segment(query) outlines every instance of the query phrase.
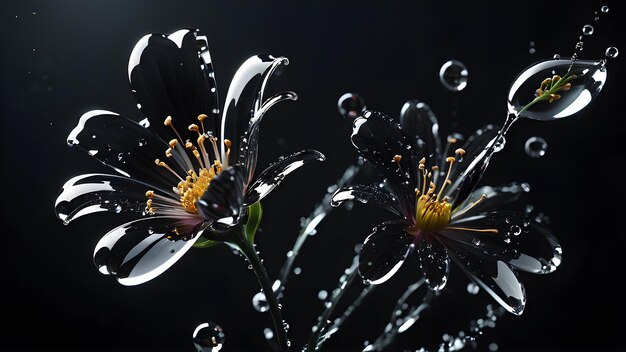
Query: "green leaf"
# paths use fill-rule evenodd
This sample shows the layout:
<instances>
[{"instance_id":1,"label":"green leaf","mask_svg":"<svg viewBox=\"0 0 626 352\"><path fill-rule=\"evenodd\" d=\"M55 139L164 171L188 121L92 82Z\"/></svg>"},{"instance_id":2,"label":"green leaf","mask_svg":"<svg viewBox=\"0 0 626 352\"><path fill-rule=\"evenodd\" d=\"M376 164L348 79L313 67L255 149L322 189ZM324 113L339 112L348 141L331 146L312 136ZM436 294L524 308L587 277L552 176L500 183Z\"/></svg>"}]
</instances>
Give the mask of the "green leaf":
<instances>
[{"instance_id":1,"label":"green leaf","mask_svg":"<svg viewBox=\"0 0 626 352\"><path fill-rule=\"evenodd\" d=\"M194 243L193 247L196 248L208 248L212 247L221 243L220 241L211 240L204 237L201 237Z\"/></svg>"},{"instance_id":2,"label":"green leaf","mask_svg":"<svg viewBox=\"0 0 626 352\"><path fill-rule=\"evenodd\" d=\"M263 211L262 210L261 202L257 202L248 207L248 218L244 226L244 231L247 239L250 243L254 243L255 235L260 225Z\"/></svg>"}]
</instances>

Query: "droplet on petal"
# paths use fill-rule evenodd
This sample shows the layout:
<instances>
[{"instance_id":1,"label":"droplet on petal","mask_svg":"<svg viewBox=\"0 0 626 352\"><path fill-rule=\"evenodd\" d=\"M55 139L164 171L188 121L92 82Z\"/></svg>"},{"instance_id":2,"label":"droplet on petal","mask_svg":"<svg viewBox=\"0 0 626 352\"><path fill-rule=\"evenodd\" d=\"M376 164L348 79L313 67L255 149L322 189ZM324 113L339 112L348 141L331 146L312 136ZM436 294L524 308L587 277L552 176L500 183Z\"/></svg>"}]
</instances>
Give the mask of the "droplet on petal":
<instances>
[{"instance_id":1,"label":"droplet on petal","mask_svg":"<svg viewBox=\"0 0 626 352\"><path fill-rule=\"evenodd\" d=\"M366 108L365 102L361 96L355 93L344 93L338 100L337 106L340 114L344 117L353 119L359 116Z\"/></svg>"}]
</instances>

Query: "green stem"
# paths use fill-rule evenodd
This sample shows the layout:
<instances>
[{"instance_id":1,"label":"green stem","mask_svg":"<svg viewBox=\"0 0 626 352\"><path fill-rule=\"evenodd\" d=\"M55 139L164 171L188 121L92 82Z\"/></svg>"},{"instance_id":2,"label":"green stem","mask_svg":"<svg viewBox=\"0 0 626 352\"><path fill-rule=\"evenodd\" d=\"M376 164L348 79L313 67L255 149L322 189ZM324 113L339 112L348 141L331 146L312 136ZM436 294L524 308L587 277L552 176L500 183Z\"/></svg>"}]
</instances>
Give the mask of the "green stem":
<instances>
[{"instance_id":1,"label":"green stem","mask_svg":"<svg viewBox=\"0 0 626 352\"><path fill-rule=\"evenodd\" d=\"M549 90L545 91L539 96L538 96L529 103L523 107L520 111L515 114L520 117L520 114L538 102L543 101L549 99L550 95L555 93L566 84L572 80L576 78L576 75L570 75L568 72L564 77L560 79L557 83L551 86Z\"/></svg>"},{"instance_id":2,"label":"green stem","mask_svg":"<svg viewBox=\"0 0 626 352\"><path fill-rule=\"evenodd\" d=\"M232 242L247 258L257 278L263 292L268 302L270 314L272 319L276 336L281 352L289 352L289 342L286 330L283 326L283 320L280 306L279 305L272 289L272 284L262 261L252 243L247 240L243 231L237 231L238 233L237 238Z\"/></svg>"}]
</instances>

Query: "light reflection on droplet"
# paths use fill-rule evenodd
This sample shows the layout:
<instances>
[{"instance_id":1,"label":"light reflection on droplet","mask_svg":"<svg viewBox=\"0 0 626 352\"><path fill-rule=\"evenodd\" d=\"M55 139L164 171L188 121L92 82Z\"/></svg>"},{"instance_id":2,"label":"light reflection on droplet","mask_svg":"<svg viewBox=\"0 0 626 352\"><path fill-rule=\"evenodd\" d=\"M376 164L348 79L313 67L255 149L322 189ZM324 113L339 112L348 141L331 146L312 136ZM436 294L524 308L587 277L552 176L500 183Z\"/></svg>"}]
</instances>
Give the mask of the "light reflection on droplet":
<instances>
[{"instance_id":1,"label":"light reflection on droplet","mask_svg":"<svg viewBox=\"0 0 626 352\"><path fill-rule=\"evenodd\" d=\"M442 84L445 88L451 91L456 92L463 90L468 84L468 71L465 65L461 62L457 60L450 60L444 63L440 69L439 77Z\"/></svg>"},{"instance_id":2,"label":"light reflection on droplet","mask_svg":"<svg viewBox=\"0 0 626 352\"><path fill-rule=\"evenodd\" d=\"M528 156L535 158L541 157L545 155L548 147L547 142L541 137L533 136L528 139L525 143L525 151Z\"/></svg>"},{"instance_id":3,"label":"light reflection on droplet","mask_svg":"<svg viewBox=\"0 0 626 352\"><path fill-rule=\"evenodd\" d=\"M605 56L612 59L617 57L619 53L618 49L616 47L610 46L612 47L608 47L605 52Z\"/></svg>"},{"instance_id":4,"label":"light reflection on droplet","mask_svg":"<svg viewBox=\"0 0 626 352\"><path fill-rule=\"evenodd\" d=\"M265 294L263 292L259 292L253 296L252 303L254 308L259 312L264 313L262 312L267 312L269 309L269 305L266 298Z\"/></svg>"},{"instance_id":5,"label":"light reflection on droplet","mask_svg":"<svg viewBox=\"0 0 626 352\"><path fill-rule=\"evenodd\" d=\"M601 7L601 12L604 13L608 13L609 11L609 6L605 5Z\"/></svg>"},{"instance_id":6,"label":"light reflection on droplet","mask_svg":"<svg viewBox=\"0 0 626 352\"><path fill-rule=\"evenodd\" d=\"M467 286L467 290L469 294L475 295L479 293L480 289L478 285L472 282L470 282Z\"/></svg>"},{"instance_id":7,"label":"light reflection on droplet","mask_svg":"<svg viewBox=\"0 0 626 352\"><path fill-rule=\"evenodd\" d=\"M225 339L225 335L222 329L219 325L209 322L198 325L193 333L193 343L195 347L198 352L216 352L220 351L223 345Z\"/></svg>"},{"instance_id":8,"label":"light reflection on droplet","mask_svg":"<svg viewBox=\"0 0 626 352\"><path fill-rule=\"evenodd\" d=\"M593 34L594 32L594 27L591 25L587 24L582 27L582 33L587 36L589 36Z\"/></svg>"},{"instance_id":9,"label":"light reflection on droplet","mask_svg":"<svg viewBox=\"0 0 626 352\"><path fill-rule=\"evenodd\" d=\"M344 93L338 100L337 107L339 112L343 117L350 118L355 118L359 116L366 108L365 102L361 96L355 93Z\"/></svg>"}]
</instances>

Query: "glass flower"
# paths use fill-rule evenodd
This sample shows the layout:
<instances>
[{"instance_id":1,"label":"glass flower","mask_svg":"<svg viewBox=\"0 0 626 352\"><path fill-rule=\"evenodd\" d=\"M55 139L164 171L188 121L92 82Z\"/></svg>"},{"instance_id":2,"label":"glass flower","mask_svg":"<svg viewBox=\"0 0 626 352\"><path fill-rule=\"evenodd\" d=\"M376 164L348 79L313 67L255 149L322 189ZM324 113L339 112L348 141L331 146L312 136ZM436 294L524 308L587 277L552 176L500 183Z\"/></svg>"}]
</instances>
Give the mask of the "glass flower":
<instances>
[{"instance_id":1,"label":"glass flower","mask_svg":"<svg viewBox=\"0 0 626 352\"><path fill-rule=\"evenodd\" d=\"M206 36L196 30L183 29L169 35L151 34L139 40L131 53L128 69L129 80L143 118L139 123L111 111L95 110L83 114L69 135L67 144L78 147L114 170L117 174L94 173L77 176L66 182L55 204L56 215L66 224L85 215L102 212L134 214L134 219L111 230L96 244L93 261L102 273L114 275L122 285L137 285L152 279L166 270L194 245L206 247L228 239L228 229L242 223L250 207L262 199L278 185L286 175L309 161L325 159L322 154L313 150L305 150L284 158L271 165L255 178L260 123L267 110L279 101L297 100L296 93L286 91L264 100L264 91L269 79L279 66L288 64L287 58L264 55L252 56L241 65L231 82L221 119L215 78Z\"/></svg>"},{"instance_id":2,"label":"glass flower","mask_svg":"<svg viewBox=\"0 0 626 352\"><path fill-rule=\"evenodd\" d=\"M524 191L526 184L514 183L499 187L485 186L469 190L475 182L462 182L499 138L498 129L491 125L481 128L468 138L462 148L456 147L462 137L457 134L450 135L444 148L439 136L437 118L423 102L409 101L402 109L399 124L381 112L367 111L354 121L351 139L359 154L375 167L385 181L379 185L351 185L338 190L333 197L333 205L337 206L345 200L354 200L364 203L373 203L401 217L376 226L364 242L359 254L359 271L364 280L372 284L383 283L395 274L410 253L417 251L420 268L431 290L442 290L448 279L451 260L457 263L469 278L478 284L508 311L518 315L522 313L526 302L524 287L515 270L539 274L552 273L561 262L561 247L552 233L543 225L515 212L493 210L497 206L517 199Z\"/></svg>"}]
</instances>

